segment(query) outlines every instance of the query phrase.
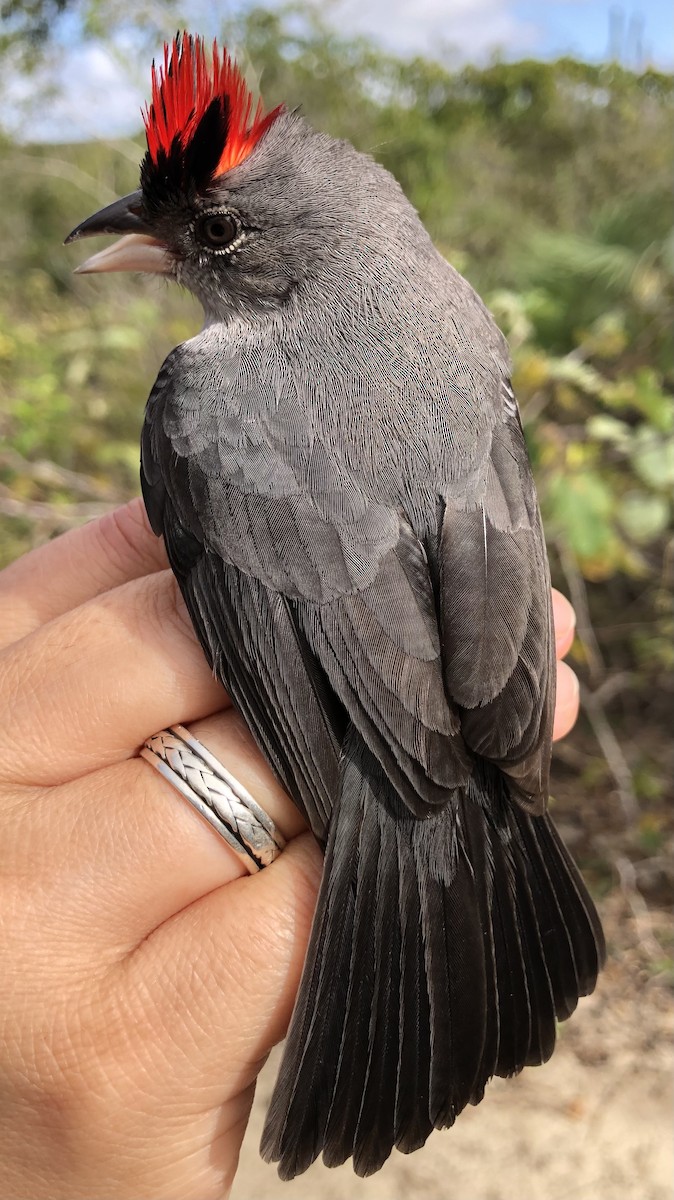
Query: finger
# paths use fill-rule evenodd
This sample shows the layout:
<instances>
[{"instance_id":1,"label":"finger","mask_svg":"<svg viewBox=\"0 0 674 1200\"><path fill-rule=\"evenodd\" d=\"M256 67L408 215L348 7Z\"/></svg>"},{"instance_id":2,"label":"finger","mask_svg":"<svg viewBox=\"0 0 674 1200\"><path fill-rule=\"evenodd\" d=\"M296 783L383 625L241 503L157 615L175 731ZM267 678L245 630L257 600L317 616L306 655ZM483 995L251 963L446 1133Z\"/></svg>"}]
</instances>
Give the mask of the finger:
<instances>
[{"instance_id":1,"label":"finger","mask_svg":"<svg viewBox=\"0 0 674 1200\"><path fill-rule=\"evenodd\" d=\"M224 707L229 701L215 679L198 644L172 573L165 570L122 585L55 619L0 653L0 711L5 713L0 777L19 784L56 785L132 756L145 739L168 725L195 720Z\"/></svg>"},{"instance_id":2,"label":"finger","mask_svg":"<svg viewBox=\"0 0 674 1200\"><path fill-rule=\"evenodd\" d=\"M553 727L553 740L559 740L568 734L573 727L578 717L580 698L578 678L566 662L558 662L557 667L557 685L556 702Z\"/></svg>"},{"instance_id":3,"label":"finger","mask_svg":"<svg viewBox=\"0 0 674 1200\"><path fill-rule=\"evenodd\" d=\"M24 636L48 621L82 604L103 592L146 574L164 569L168 566L163 542L151 531L142 499L138 498L98 519L65 534L21 557L0 573L0 646L4 646Z\"/></svg>"},{"instance_id":4,"label":"finger","mask_svg":"<svg viewBox=\"0 0 674 1200\"><path fill-rule=\"evenodd\" d=\"M170 1029L175 1046L190 1045L189 1062L184 1054L177 1065L185 1084L199 1084L203 1101L217 1103L224 1090L234 1093L249 1084L251 1069L256 1072L262 1059L284 1034L290 1018L304 960L322 867L322 857L313 837L307 833L293 840L269 868L212 892L159 927L128 960L126 977L142 979L155 1029Z\"/></svg>"},{"instance_id":5,"label":"finger","mask_svg":"<svg viewBox=\"0 0 674 1200\"><path fill-rule=\"evenodd\" d=\"M31 793L19 811L15 808L0 846L0 856L14 873L33 880L34 903L46 910L37 917L42 928L57 907L62 925L76 934L78 953L89 960L92 946L106 947L105 963L111 954L126 955L164 921L210 891L248 873L243 861L180 793L143 759L135 758L49 791L37 805ZM287 841L307 828L301 816L262 757L238 713L231 709L190 725L190 729L266 811Z\"/></svg>"},{"instance_id":6,"label":"finger","mask_svg":"<svg viewBox=\"0 0 674 1200\"><path fill-rule=\"evenodd\" d=\"M555 633L556 649L556 657L561 660L570 650L575 635L576 617L574 608L563 594L553 588L552 593L553 616Z\"/></svg>"}]
</instances>

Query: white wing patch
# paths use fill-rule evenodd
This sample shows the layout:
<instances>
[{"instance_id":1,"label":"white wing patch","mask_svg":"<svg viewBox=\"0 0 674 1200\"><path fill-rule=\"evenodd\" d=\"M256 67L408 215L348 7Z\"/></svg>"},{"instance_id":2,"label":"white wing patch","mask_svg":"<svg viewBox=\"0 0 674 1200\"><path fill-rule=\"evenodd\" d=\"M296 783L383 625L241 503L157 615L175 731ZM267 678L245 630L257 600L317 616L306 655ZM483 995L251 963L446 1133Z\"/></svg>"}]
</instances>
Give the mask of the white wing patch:
<instances>
[{"instance_id":1,"label":"white wing patch","mask_svg":"<svg viewBox=\"0 0 674 1200\"><path fill-rule=\"evenodd\" d=\"M504 412L507 416L514 417L518 416L518 408L514 393L508 381L503 381L502 387L503 401L503 406Z\"/></svg>"}]
</instances>

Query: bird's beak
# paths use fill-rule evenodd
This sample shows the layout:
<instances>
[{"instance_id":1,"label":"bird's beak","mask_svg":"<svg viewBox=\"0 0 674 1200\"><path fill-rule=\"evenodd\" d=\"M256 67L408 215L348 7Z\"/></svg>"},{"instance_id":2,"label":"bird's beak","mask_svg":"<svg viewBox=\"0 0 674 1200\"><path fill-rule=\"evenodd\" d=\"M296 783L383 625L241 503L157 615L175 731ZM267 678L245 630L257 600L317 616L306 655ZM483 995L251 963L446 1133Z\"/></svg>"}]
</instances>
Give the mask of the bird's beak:
<instances>
[{"instance_id":1,"label":"bird's beak","mask_svg":"<svg viewBox=\"0 0 674 1200\"><path fill-rule=\"evenodd\" d=\"M119 271L137 271L155 274L172 274L175 263L174 258L166 245L153 236L150 226L142 214L142 193L137 191L115 202L91 216L75 228L64 241L68 244L80 238L111 233L125 234L119 240L91 257L75 269L75 273L89 273Z\"/></svg>"}]
</instances>

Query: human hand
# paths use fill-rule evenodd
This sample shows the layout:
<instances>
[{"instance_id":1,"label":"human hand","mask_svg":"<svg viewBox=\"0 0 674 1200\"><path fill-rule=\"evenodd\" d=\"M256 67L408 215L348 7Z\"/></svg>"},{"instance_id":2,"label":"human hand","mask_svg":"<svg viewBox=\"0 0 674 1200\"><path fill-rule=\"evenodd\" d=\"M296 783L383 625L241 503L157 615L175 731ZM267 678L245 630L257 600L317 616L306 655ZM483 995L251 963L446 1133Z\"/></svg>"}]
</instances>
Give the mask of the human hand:
<instances>
[{"instance_id":1,"label":"human hand","mask_svg":"<svg viewBox=\"0 0 674 1200\"><path fill-rule=\"evenodd\" d=\"M320 855L291 801L283 793L207 668L158 541L151 535L138 501L43 547L0 573L0 703L5 714L4 753L0 768L0 922L0 1194L16 1200L152 1200L223 1200L232 1182L259 1068L288 1023L305 951L320 869ZM268 811L289 842L272 867L250 877L233 854L136 754L145 737L175 723L187 723ZM570 727L577 707L577 684L561 663L555 737ZM572 609L557 592L554 603L558 656L567 651L573 635Z\"/></svg>"},{"instance_id":2,"label":"human hand","mask_svg":"<svg viewBox=\"0 0 674 1200\"><path fill-rule=\"evenodd\" d=\"M322 856L292 803L282 792L243 726L214 680L194 637L160 544L148 528L139 502L28 554L0 575L0 707L4 715L0 791L0 1195L15 1200L171 1200L222 1200L232 1182L259 1068L287 1026L305 953ZM271 867L251 877L224 843L136 752L147 735L184 720L249 788L290 842Z\"/></svg>"},{"instance_id":3,"label":"human hand","mask_svg":"<svg viewBox=\"0 0 674 1200\"><path fill-rule=\"evenodd\" d=\"M578 716L580 698L578 678L566 662L562 661L570 649L574 639L576 622L575 611L567 599L557 589L552 589L553 616L555 631L557 666L557 683L556 702L553 729L553 740L558 740L566 736L575 723Z\"/></svg>"}]
</instances>

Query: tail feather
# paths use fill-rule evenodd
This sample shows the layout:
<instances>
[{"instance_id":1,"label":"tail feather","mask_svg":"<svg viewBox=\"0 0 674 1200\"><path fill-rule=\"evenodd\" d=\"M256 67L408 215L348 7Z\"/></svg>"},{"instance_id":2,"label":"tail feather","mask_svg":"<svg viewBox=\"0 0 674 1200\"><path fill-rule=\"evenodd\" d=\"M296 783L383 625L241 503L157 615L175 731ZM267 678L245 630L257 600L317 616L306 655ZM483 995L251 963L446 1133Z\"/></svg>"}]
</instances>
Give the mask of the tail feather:
<instances>
[{"instance_id":1,"label":"tail feather","mask_svg":"<svg viewBox=\"0 0 674 1200\"><path fill-rule=\"evenodd\" d=\"M556 1034L556 1014L547 964L542 945L538 920L523 864L515 863L516 918L520 927L530 1012L530 1039L523 1065L538 1065L548 1060L554 1049Z\"/></svg>"},{"instance_id":2,"label":"tail feather","mask_svg":"<svg viewBox=\"0 0 674 1200\"><path fill-rule=\"evenodd\" d=\"M492 1073L508 1077L518 1072L527 1060L532 1037L532 1008L524 954L523 938L518 917L515 878L516 868L509 850L509 831L506 818L486 792L478 791L481 837L486 841L486 854L491 867L491 878L488 884L488 903L494 951L495 999L498 1023L497 1055ZM485 1074L483 1088L490 1077Z\"/></svg>"},{"instance_id":3,"label":"tail feather","mask_svg":"<svg viewBox=\"0 0 674 1200\"><path fill-rule=\"evenodd\" d=\"M550 817L546 814L537 822L529 827L522 821L520 811L515 814L529 844L536 840L549 873L550 883L563 918L576 970L577 997L591 994L596 984L598 973L605 961L606 950L603 932L595 906L579 873L566 847L560 837ZM551 945L557 946L550 937Z\"/></svg>"},{"instance_id":4,"label":"tail feather","mask_svg":"<svg viewBox=\"0 0 674 1200\"><path fill-rule=\"evenodd\" d=\"M293 1066L280 1072L267 1115L262 1152L267 1159L283 1158L278 1172L288 1180L305 1171L322 1151L339 1062L336 1050L341 1047L347 996L350 985L350 952L353 941L355 898L350 876L358 857L360 821L333 821L326 847L322 883L301 983L286 1044L284 1062ZM351 808L345 795L345 810Z\"/></svg>"},{"instance_id":5,"label":"tail feather","mask_svg":"<svg viewBox=\"0 0 674 1200\"><path fill-rule=\"evenodd\" d=\"M423 941L419 934L421 926L421 905L419 884L415 862L409 851L409 830L403 822L396 825L396 866L398 874L398 913L401 935L399 1040L395 1104L394 1141L400 1151L410 1153L424 1145L434 1125L430 1117L430 1050L425 1033L430 1026L430 1008Z\"/></svg>"},{"instance_id":6,"label":"tail feather","mask_svg":"<svg viewBox=\"0 0 674 1200\"><path fill-rule=\"evenodd\" d=\"M370 1004L366 1070L353 1145L354 1168L359 1175L367 1174L383 1165L390 1153L394 1127L398 1069L400 1005L401 931L397 917L398 893L396 873L389 870L388 862L396 854L395 827L389 820L382 821L379 809L375 804L376 821L379 827L379 851L375 900L374 923L368 933L374 944L373 976L371 994L367 998ZM358 1106L359 1098L352 1087L354 1107ZM355 1083L356 1073L352 1072Z\"/></svg>"},{"instance_id":7,"label":"tail feather","mask_svg":"<svg viewBox=\"0 0 674 1200\"><path fill-rule=\"evenodd\" d=\"M424 866L424 858L417 854L417 871L421 880L422 914L421 936L425 947L425 967L430 999L430 1118L435 1128L448 1127L469 1101L474 1089L483 1053L485 1034L486 994L484 940L476 897L476 879L463 847L459 845L446 869L436 875ZM434 832L433 842L446 831L446 819L436 817L425 823L424 833Z\"/></svg>"},{"instance_id":8,"label":"tail feather","mask_svg":"<svg viewBox=\"0 0 674 1200\"><path fill-rule=\"evenodd\" d=\"M510 940L506 947L505 961L501 963L501 946L497 942L496 963L501 975L497 991L499 1002L505 1001L513 978L504 968L514 971L518 986L514 994L513 1026L517 1032L511 1046L507 1044L508 1020L502 1020L503 1039L496 1074L512 1075L526 1065L540 1064L550 1058L555 1042L555 1008L547 962L540 933L539 919L547 919L547 912L541 915L537 910L529 883L529 865L512 827L512 803L509 798L505 781L487 770L478 776L476 783L482 799L487 798L485 817L494 861L502 862L508 886L495 889L494 904L499 908L499 928L506 931Z\"/></svg>"},{"instance_id":9,"label":"tail feather","mask_svg":"<svg viewBox=\"0 0 674 1200\"><path fill-rule=\"evenodd\" d=\"M356 1173L367 1176L381 1166L395 1146L407 1153L423 1145L432 1129L451 1125L467 1103L478 1103L491 1075L513 1075L526 1065L546 1061L554 1048L556 1022L571 1014L579 996L592 991L604 953L601 929L591 900L549 817L527 815L509 797L507 784L495 768L487 767L462 791L456 791L445 809L421 821L401 805L383 772L355 733L342 762L341 788L328 839L325 868L307 961L280 1071L262 1138L262 1156L278 1162L280 1176L288 1179L306 1169L321 1151L328 1166L353 1156Z\"/></svg>"},{"instance_id":10,"label":"tail feather","mask_svg":"<svg viewBox=\"0 0 674 1200\"><path fill-rule=\"evenodd\" d=\"M353 1153L364 1094L375 1027L381 1035L386 1013L380 996L381 1021L375 1005L377 986L377 958L385 954L388 944L387 929L377 911L377 897L380 856L380 833L375 806L368 802L366 784L362 797L365 802L360 813L361 832L358 859L354 865L355 883L355 917L349 967L349 987L344 1011L338 1069L325 1137L324 1157L327 1165L337 1166ZM353 774L353 766L349 762L346 767L347 774Z\"/></svg>"},{"instance_id":11,"label":"tail feather","mask_svg":"<svg viewBox=\"0 0 674 1200\"><path fill-rule=\"evenodd\" d=\"M556 874L554 859L555 847L551 846L546 855L541 848L540 839L543 831L537 832L539 825L548 819L542 816L533 829L530 822L524 822L518 829L528 871L529 884L538 920L541 939L549 974L555 1010L559 1020L567 1019L575 1009L581 992L581 987L574 950L573 923L573 912L558 894L554 882ZM546 914L546 906L550 906L552 911Z\"/></svg>"}]
</instances>

